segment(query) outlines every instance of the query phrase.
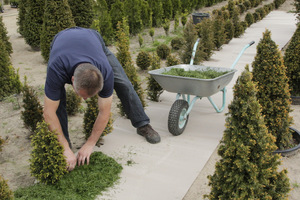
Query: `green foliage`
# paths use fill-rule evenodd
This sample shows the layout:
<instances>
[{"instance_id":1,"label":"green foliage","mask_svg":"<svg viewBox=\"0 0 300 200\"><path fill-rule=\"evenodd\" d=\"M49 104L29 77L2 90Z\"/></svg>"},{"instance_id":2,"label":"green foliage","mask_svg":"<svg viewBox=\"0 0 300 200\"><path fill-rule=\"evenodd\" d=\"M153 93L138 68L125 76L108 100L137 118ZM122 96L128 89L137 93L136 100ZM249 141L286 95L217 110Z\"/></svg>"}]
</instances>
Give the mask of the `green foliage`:
<instances>
[{"instance_id":1,"label":"green foliage","mask_svg":"<svg viewBox=\"0 0 300 200\"><path fill-rule=\"evenodd\" d=\"M185 42L184 43L183 47L181 48L180 57L181 61L185 64L189 64L192 57L193 48L195 43L196 43L197 37L197 33L195 27L192 22L192 20L189 20L184 29L184 33L183 37ZM196 50L196 54L194 60L194 64L198 64L204 58L204 54L199 48L199 44Z\"/></svg>"},{"instance_id":2,"label":"green foliage","mask_svg":"<svg viewBox=\"0 0 300 200\"><path fill-rule=\"evenodd\" d=\"M120 20L121 22L124 16L125 18L125 10L123 1L117 0L111 5L110 15L111 17L112 26L115 31L117 29L117 25Z\"/></svg>"},{"instance_id":3,"label":"green foliage","mask_svg":"<svg viewBox=\"0 0 300 200\"><path fill-rule=\"evenodd\" d=\"M289 79L289 86L291 91L291 95L296 96L300 96L300 24L298 24L297 28L291 39L289 44L285 52L284 59L284 63L287 68L287 72L286 72Z\"/></svg>"},{"instance_id":4,"label":"green foliage","mask_svg":"<svg viewBox=\"0 0 300 200\"><path fill-rule=\"evenodd\" d=\"M154 37L153 39L155 31L154 28L150 28L149 33L150 37L151 35L152 41L153 43L154 39Z\"/></svg>"},{"instance_id":5,"label":"green foliage","mask_svg":"<svg viewBox=\"0 0 300 200\"><path fill-rule=\"evenodd\" d=\"M243 27L240 22L238 9L234 9L232 18L232 22L234 27L234 37L236 38L242 35L244 31Z\"/></svg>"},{"instance_id":6,"label":"green foliage","mask_svg":"<svg viewBox=\"0 0 300 200\"><path fill-rule=\"evenodd\" d=\"M18 17L17 19L18 31L22 36L24 35L24 31L25 21L26 11L27 1L29 0L22 0L19 2L18 9Z\"/></svg>"},{"instance_id":7,"label":"green foliage","mask_svg":"<svg viewBox=\"0 0 300 200\"><path fill-rule=\"evenodd\" d=\"M24 110L21 113L21 118L23 121L26 128L30 129L30 131L34 132L36 129L38 121L39 122L43 121L43 109L39 101L36 91L32 87L27 84L27 80L25 76L25 80L24 85L22 89L23 99L23 106Z\"/></svg>"},{"instance_id":8,"label":"green foliage","mask_svg":"<svg viewBox=\"0 0 300 200\"><path fill-rule=\"evenodd\" d=\"M85 139L87 140L90 136L92 132L94 124L97 118L99 112L98 103L98 95L96 95L86 100L87 106L87 107L84 114L83 128L84 128ZM97 144L99 144L102 137L112 132L113 128L113 120L111 116L101 136L97 142Z\"/></svg>"},{"instance_id":9,"label":"green foliage","mask_svg":"<svg viewBox=\"0 0 300 200\"><path fill-rule=\"evenodd\" d=\"M208 60L211 56L215 47L214 42L214 36L212 20L208 19L205 19L196 25L197 32L200 39L200 41L198 47L199 51L203 53L202 59ZM200 62L203 60L199 58Z\"/></svg>"},{"instance_id":10,"label":"green foliage","mask_svg":"<svg viewBox=\"0 0 300 200\"><path fill-rule=\"evenodd\" d=\"M211 191L209 195L205 195L210 199L286 199L290 188L289 181L286 170L278 171L278 167L280 164L280 155L270 153L277 149L274 143L275 139L268 131L265 125L263 116L261 112L261 107L256 97L257 90L255 84L251 81L252 75L248 70L245 70L238 79L234 87L234 99L228 107L229 111L226 115L226 128L218 152L221 158L216 164L214 174L209 176L209 184L211 187Z\"/></svg>"},{"instance_id":11,"label":"green foliage","mask_svg":"<svg viewBox=\"0 0 300 200\"><path fill-rule=\"evenodd\" d=\"M144 40L141 34L138 34L138 39L140 47L142 47Z\"/></svg>"},{"instance_id":12,"label":"green foliage","mask_svg":"<svg viewBox=\"0 0 300 200\"><path fill-rule=\"evenodd\" d=\"M69 5L72 12L72 15L76 26L88 28L92 25L93 19L93 1L91 0L84 0L86 1L78 0L68 0Z\"/></svg>"},{"instance_id":13,"label":"green foliage","mask_svg":"<svg viewBox=\"0 0 300 200\"><path fill-rule=\"evenodd\" d=\"M170 20L169 19L165 19L164 22L163 27L166 35L168 36L169 34L170 24Z\"/></svg>"},{"instance_id":14,"label":"green foliage","mask_svg":"<svg viewBox=\"0 0 300 200\"><path fill-rule=\"evenodd\" d=\"M256 22L260 20L261 20L261 18L260 13L256 12L254 12L253 15L254 22Z\"/></svg>"},{"instance_id":15,"label":"green foliage","mask_svg":"<svg viewBox=\"0 0 300 200\"><path fill-rule=\"evenodd\" d=\"M59 32L67 28L74 27L75 25L72 15L72 13L67 0L46 0L45 3L45 8L43 18L43 23L40 42L41 42L40 47L41 45L41 53L45 61L47 62L49 58L50 50L50 45L55 35Z\"/></svg>"},{"instance_id":16,"label":"green foliage","mask_svg":"<svg viewBox=\"0 0 300 200\"><path fill-rule=\"evenodd\" d=\"M5 179L2 178L2 176L0 176L0 199L3 200L11 200L15 199L13 197L13 193L10 189Z\"/></svg>"},{"instance_id":17,"label":"green foliage","mask_svg":"<svg viewBox=\"0 0 300 200\"><path fill-rule=\"evenodd\" d=\"M79 112L81 103L81 97L79 97L73 89L70 88L66 90L66 108L68 115L74 115Z\"/></svg>"},{"instance_id":18,"label":"green foliage","mask_svg":"<svg viewBox=\"0 0 300 200\"><path fill-rule=\"evenodd\" d=\"M188 20L187 15L188 17L188 14L186 10L182 15L181 18L181 22L183 27L184 27Z\"/></svg>"},{"instance_id":19,"label":"green foliage","mask_svg":"<svg viewBox=\"0 0 300 200\"><path fill-rule=\"evenodd\" d=\"M136 71L136 69L131 58L130 52L129 49L129 27L128 27L126 19L124 17L123 21L118 23L118 29L116 34L117 36L117 50L118 50L117 54L117 58L124 69L124 70L126 74L133 86L144 108L146 105L146 103L144 99L144 93L143 89L141 85L141 82ZM119 104L120 112L123 116L124 114L124 110L121 104Z\"/></svg>"},{"instance_id":20,"label":"green foliage","mask_svg":"<svg viewBox=\"0 0 300 200\"><path fill-rule=\"evenodd\" d=\"M42 29L43 22L43 18L45 1L43 0L28 0L26 6L27 8L25 17L23 34L22 34L24 38L26 43L31 46L33 50L39 50L40 48L40 37Z\"/></svg>"},{"instance_id":21,"label":"green foliage","mask_svg":"<svg viewBox=\"0 0 300 200\"><path fill-rule=\"evenodd\" d=\"M173 18L173 11L172 0L164 0L163 2L162 0L164 13L163 16L164 19L169 19Z\"/></svg>"},{"instance_id":22,"label":"green foliage","mask_svg":"<svg viewBox=\"0 0 300 200\"><path fill-rule=\"evenodd\" d=\"M180 64L180 60L174 55L171 55L171 54L167 57L167 61L166 65L169 66L179 65Z\"/></svg>"},{"instance_id":23,"label":"green foliage","mask_svg":"<svg viewBox=\"0 0 300 200\"><path fill-rule=\"evenodd\" d=\"M171 44L172 49L177 50L179 50L184 44L184 39L181 37L174 37L173 39L172 37Z\"/></svg>"},{"instance_id":24,"label":"green foliage","mask_svg":"<svg viewBox=\"0 0 300 200\"><path fill-rule=\"evenodd\" d=\"M213 40L214 46L218 49L220 49L223 44L224 44L226 39L225 30L225 22L222 15L217 15L212 22L212 24Z\"/></svg>"},{"instance_id":25,"label":"green foliage","mask_svg":"<svg viewBox=\"0 0 300 200\"><path fill-rule=\"evenodd\" d=\"M136 61L137 66L141 69L143 70L147 70L151 64L151 57L149 53L144 51L141 51L138 55Z\"/></svg>"},{"instance_id":26,"label":"green foliage","mask_svg":"<svg viewBox=\"0 0 300 200\"><path fill-rule=\"evenodd\" d=\"M41 183L50 184L54 184L60 180L67 172L67 164L65 158L63 154L64 150L62 145L59 143L57 133L49 130L48 125L45 121L37 123L37 128L31 139L32 151L30 161L30 169L31 175L38 179Z\"/></svg>"},{"instance_id":27,"label":"green foliage","mask_svg":"<svg viewBox=\"0 0 300 200\"><path fill-rule=\"evenodd\" d=\"M245 21L247 22L248 26L251 26L254 22L253 16L252 13L248 12L245 17Z\"/></svg>"},{"instance_id":28,"label":"green foliage","mask_svg":"<svg viewBox=\"0 0 300 200\"><path fill-rule=\"evenodd\" d=\"M276 9L277 9L286 1L284 0L274 0L275 8Z\"/></svg>"},{"instance_id":29,"label":"green foliage","mask_svg":"<svg viewBox=\"0 0 300 200\"><path fill-rule=\"evenodd\" d=\"M265 117L266 126L267 126L270 133L276 137L276 144L279 149L283 149L289 147L290 143L292 139L292 134L289 128L292 122L292 118L289 116L290 108L290 94L289 90L288 79L286 75L286 68L283 63L283 59L279 50L275 42L271 38L271 32L268 30L266 30L262 38L257 46L257 53L254 60L252 64L253 70L253 80L257 83L258 91L257 96L260 103L262 107L262 113Z\"/></svg>"},{"instance_id":30,"label":"green foliage","mask_svg":"<svg viewBox=\"0 0 300 200\"><path fill-rule=\"evenodd\" d=\"M261 8L258 8L254 11L259 13L261 18L264 18L266 15L266 13L263 7L259 7Z\"/></svg>"},{"instance_id":31,"label":"green foliage","mask_svg":"<svg viewBox=\"0 0 300 200\"><path fill-rule=\"evenodd\" d=\"M174 76L188 77L192 78L205 79L213 79L217 77L221 76L229 72L231 71L227 71L221 72L223 71L217 71L213 69L209 68L204 69L200 70L191 70L185 71L185 69L181 68L173 68L170 70L162 73L162 74Z\"/></svg>"},{"instance_id":32,"label":"green foliage","mask_svg":"<svg viewBox=\"0 0 300 200\"><path fill-rule=\"evenodd\" d=\"M233 38L234 34L234 26L232 22L230 21L232 20L227 20L225 23L225 31L226 39L226 43L229 43L232 38Z\"/></svg>"},{"instance_id":33,"label":"green foliage","mask_svg":"<svg viewBox=\"0 0 300 200\"><path fill-rule=\"evenodd\" d=\"M159 97L163 91L163 89L155 80L152 76L149 76L147 79L147 94L150 100L158 102L159 101ZM151 70L160 69L161 66L160 61L160 57L158 55L154 54L152 58L151 65Z\"/></svg>"},{"instance_id":34,"label":"green foliage","mask_svg":"<svg viewBox=\"0 0 300 200\"><path fill-rule=\"evenodd\" d=\"M163 5L162 1L164 0L147 0L149 4L149 6L152 10L152 26L155 27L160 27L163 21L163 17L164 13Z\"/></svg>"},{"instance_id":35,"label":"green foliage","mask_svg":"<svg viewBox=\"0 0 300 200\"><path fill-rule=\"evenodd\" d=\"M171 51L169 47L167 47L169 46L165 44L161 44L157 47L156 51L157 55L162 59L166 59L169 54L170 56L170 51Z\"/></svg>"},{"instance_id":36,"label":"green foliage","mask_svg":"<svg viewBox=\"0 0 300 200\"><path fill-rule=\"evenodd\" d=\"M176 14L174 17L174 31L177 31L179 24L179 14Z\"/></svg>"},{"instance_id":37,"label":"green foliage","mask_svg":"<svg viewBox=\"0 0 300 200\"><path fill-rule=\"evenodd\" d=\"M98 18L97 18L93 21L92 28L98 31L101 35L106 45L111 45L114 37L114 32L111 20L111 17L108 11L104 10L104 11L98 13Z\"/></svg>"},{"instance_id":38,"label":"green foliage","mask_svg":"<svg viewBox=\"0 0 300 200\"><path fill-rule=\"evenodd\" d=\"M148 1L140 1L141 5L140 8L141 6L141 18L143 25L143 27L152 27L152 20L153 22L151 8L150 9Z\"/></svg>"},{"instance_id":39,"label":"green foliage","mask_svg":"<svg viewBox=\"0 0 300 200\"><path fill-rule=\"evenodd\" d=\"M11 65L8 52L2 49L6 49L4 42L5 41L0 40L0 50L1 48L0 55L0 86L1 84L0 91L0 99L2 99L12 94L19 93L21 92L21 83L19 77L18 70L16 73L15 70Z\"/></svg>"},{"instance_id":40,"label":"green foliage","mask_svg":"<svg viewBox=\"0 0 300 200\"><path fill-rule=\"evenodd\" d=\"M8 33L6 28L3 22L3 18L4 17L0 16L0 40L2 40L3 44L4 42L5 48L2 49L5 49L9 56L11 55L13 51L12 46L9 40L9 37L7 35Z\"/></svg>"},{"instance_id":41,"label":"green foliage","mask_svg":"<svg viewBox=\"0 0 300 200\"><path fill-rule=\"evenodd\" d=\"M110 187L112 187L120 178L120 174L122 170L122 166L116 162L113 158L107 156L100 152L93 152L90 157L90 161L89 165L84 165L77 167L70 173L66 174L55 184L51 185L47 185L40 183L24 188L20 188L16 190L14 194L16 200L20 199L37 200L43 199L46 200L67 200L65 199L74 200L94 200L96 196L100 195Z\"/></svg>"},{"instance_id":42,"label":"green foliage","mask_svg":"<svg viewBox=\"0 0 300 200\"><path fill-rule=\"evenodd\" d=\"M127 0L123 2L125 3L124 4L126 16L128 20L129 32L134 35L140 32L143 28L143 23L141 17L141 13L140 0Z\"/></svg>"}]
</instances>

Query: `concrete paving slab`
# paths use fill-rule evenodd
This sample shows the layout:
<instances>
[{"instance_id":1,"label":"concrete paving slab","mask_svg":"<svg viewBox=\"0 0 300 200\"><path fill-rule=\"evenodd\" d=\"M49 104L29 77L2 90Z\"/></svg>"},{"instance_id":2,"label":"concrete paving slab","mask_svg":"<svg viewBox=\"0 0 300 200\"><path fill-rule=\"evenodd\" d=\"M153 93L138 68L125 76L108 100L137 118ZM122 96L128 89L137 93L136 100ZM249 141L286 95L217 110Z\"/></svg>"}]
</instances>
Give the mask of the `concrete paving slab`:
<instances>
[{"instance_id":1,"label":"concrete paving slab","mask_svg":"<svg viewBox=\"0 0 300 200\"><path fill-rule=\"evenodd\" d=\"M168 131L167 122L170 109L176 98L176 93L164 92L161 97L161 102L150 102L146 110L151 120L151 124L161 135L161 143L153 145L146 142L144 138L136 134L136 130L131 125L128 119L118 118L114 123L114 131L105 137L105 144L99 148L95 148L96 151L100 151L114 158L124 166L119 183L97 199L130 200L171 200L182 199L209 158L217 146L222 137L224 129L226 108L222 113L216 113L209 101L205 98L196 102L190 115L186 129L182 135L178 136L171 135ZM233 96L232 88L237 78L244 69L246 64L251 65L256 54L256 46L266 29L270 30L272 34L272 38L276 43L280 49L287 43L292 36L296 28L296 18L294 14L278 11L273 11L261 21L253 25L239 38L235 38L228 44L223 46L222 50L215 53L211 58L211 60L203 63L205 66L230 67L244 46L251 41L255 41L255 44L247 49L236 66L237 71L233 79L227 87L227 96L226 94L227 105L229 104ZM221 92L212 96L217 105L221 105Z\"/></svg>"}]
</instances>

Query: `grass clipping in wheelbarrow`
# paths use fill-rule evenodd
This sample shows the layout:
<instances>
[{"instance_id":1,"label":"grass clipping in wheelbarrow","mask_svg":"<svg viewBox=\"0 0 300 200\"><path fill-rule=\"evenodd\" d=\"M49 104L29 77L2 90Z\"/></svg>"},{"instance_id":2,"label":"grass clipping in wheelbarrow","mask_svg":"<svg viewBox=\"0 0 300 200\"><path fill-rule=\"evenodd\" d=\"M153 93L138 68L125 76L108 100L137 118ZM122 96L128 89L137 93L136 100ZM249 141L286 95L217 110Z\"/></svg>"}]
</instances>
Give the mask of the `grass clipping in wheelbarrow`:
<instances>
[{"instance_id":1,"label":"grass clipping in wheelbarrow","mask_svg":"<svg viewBox=\"0 0 300 200\"><path fill-rule=\"evenodd\" d=\"M201 70L190 70L186 71L182 68L173 68L166 72L161 73L165 75L177 76L193 78L204 79L213 79L217 77L221 76L231 71L217 71L213 69L209 68L208 68Z\"/></svg>"},{"instance_id":2,"label":"grass clipping in wheelbarrow","mask_svg":"<svg viewBox=\"0 0 300 200\"><path fill-rule=\"evenodd\" d=\"M15 199L21 199L36 200L40 199L49 200L90 200L95 199L96 196L99 195L108 188L114 185L114 184L120 177L120 173L122 170L122 166L116 162L113 158L107 156L100 152L94 152L91 156L89 165L77 166L74 170L69 173L65 174L58 182L52 185L48 185L40 183L25 188L21 188L15 191Z\"/></svg>"}]
</instances>

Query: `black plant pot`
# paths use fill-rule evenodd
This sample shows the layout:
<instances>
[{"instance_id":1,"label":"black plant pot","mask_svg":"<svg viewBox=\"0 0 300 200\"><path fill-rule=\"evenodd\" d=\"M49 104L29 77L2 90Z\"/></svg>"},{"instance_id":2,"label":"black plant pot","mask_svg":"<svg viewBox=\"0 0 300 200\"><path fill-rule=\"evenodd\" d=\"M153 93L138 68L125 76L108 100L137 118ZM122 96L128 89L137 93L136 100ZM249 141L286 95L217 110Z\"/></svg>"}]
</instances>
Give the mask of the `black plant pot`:
<instances>
[{"instance_id":1,"label":"black plant pot","mask_svg":"<svg viewBox=\"0 0 300 200\"><path fill-rule=\"evenodd\" d=\"M300 105L300 96L291 96L292 103L290 104L295 105Z\"/></svg>"},{"instance_id":2,"label":"black plant pot","mask_svg":"<svg viewBox=\"0 0 300 200\"><path fill-rule=\"evenodd\" d=\"M274 151L274 153L278 153L282 155L282 156L286 156L291 155L294 153L295 153L296 150L300 149L300 131L297 130L297 129L290 127L289 127L293 132L292 131L293 136L293 140L294 138L296 142L297 141L298 144L292 148L289 149L279 150Z\"/></svg>"}]
</instances>

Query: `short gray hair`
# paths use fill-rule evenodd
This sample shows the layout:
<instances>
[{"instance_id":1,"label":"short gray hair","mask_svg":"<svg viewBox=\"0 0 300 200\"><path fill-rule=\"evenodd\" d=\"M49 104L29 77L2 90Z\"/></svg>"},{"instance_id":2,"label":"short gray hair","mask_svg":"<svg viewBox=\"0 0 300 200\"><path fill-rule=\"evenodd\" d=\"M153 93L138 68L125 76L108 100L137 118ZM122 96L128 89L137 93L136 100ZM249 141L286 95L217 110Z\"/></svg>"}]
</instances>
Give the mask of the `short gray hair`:
<instances>
[{"instance_id":1,"label":"short gray hair","mask_svg":"<svg viewBox=\"0 0 300 200\"><path fill-rule=\"evenodd\" d=\"M75 90L85 90L89 96L93 95L97 92L101 91L103 87L103 78L102 74L98 68L93 65L89 63L80 63L76 68L74 72L74 85Z\"/></svg>"}]
</instances>

